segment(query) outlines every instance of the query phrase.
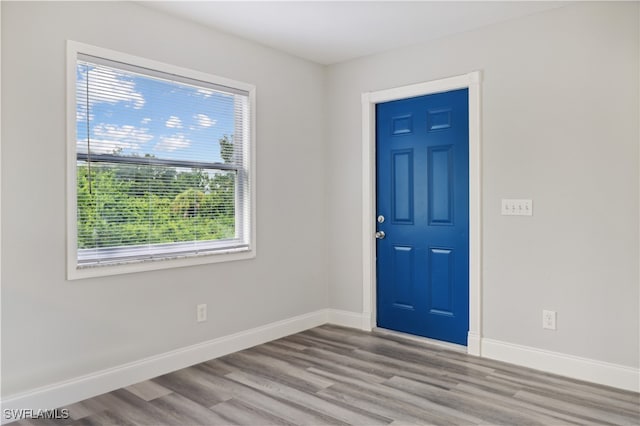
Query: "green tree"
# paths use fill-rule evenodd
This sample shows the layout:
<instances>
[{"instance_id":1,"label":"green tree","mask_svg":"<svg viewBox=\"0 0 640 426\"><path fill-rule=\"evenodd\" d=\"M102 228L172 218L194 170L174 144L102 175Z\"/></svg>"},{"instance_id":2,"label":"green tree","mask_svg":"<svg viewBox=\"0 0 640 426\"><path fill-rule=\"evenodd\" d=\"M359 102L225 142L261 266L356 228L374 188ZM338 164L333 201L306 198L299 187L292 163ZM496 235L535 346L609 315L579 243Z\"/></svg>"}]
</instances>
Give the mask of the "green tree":
<instances>
[{"instance_id":1,"label":"green tree","mask_svg":"<svg viewBox=\"0 0 640 426\"><path fill-rule=\"evenodd\" d=\"M226 164L231 164L233 161L234 151L233 136L223 135L219 140L220 149L220 153L221 157Z\"/></svg>"},{"instance_id":2,"label":"green tree","mask_svg":"<svg viewBox=\"0 0 640 426\"><path fill-rule=\"evenodd\" d=\"M200 207L204 201L205 195L202 191L193 188L189 188L176 196L171 206L172 213L178 217L182 217L184 218L197 216L200 212Z\"/></svg>"}]
</instances>

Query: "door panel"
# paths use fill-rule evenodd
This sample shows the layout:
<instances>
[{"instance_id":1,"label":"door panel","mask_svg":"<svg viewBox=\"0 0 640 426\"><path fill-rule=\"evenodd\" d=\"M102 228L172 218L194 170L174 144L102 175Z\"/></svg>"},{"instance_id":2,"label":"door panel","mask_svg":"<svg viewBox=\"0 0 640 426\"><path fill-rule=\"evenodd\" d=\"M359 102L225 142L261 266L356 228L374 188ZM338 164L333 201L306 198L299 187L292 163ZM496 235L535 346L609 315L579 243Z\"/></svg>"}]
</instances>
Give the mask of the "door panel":
<instances>
[{"instance_id":1,"label":"door panel","mask_svg":"<svg viewBox=\"0 0 640 426\"><path fill-rule=\"evenodd\" d=\"M468 326L468 307L469 303L468 282L469 177L468 172L468 91L465 89L378 104L376 110L377 213L385 217L384 222L378 224L378 230L385 232L385 239L377 239L377 324L382 327L466 345Z\"/></svg>"},{"instance_id":2,"label":"door panel","mask_svg":"<svg viewBox=\"0 0 640 426\"><path fill-rule=\"evenodd\" d=\"M453 258L453 250L449 249L439 249L431 248L429 252L429 286L431 293L429 311L431 313L453 316L453 297L454 285L453 281L454 275L453 269L454 265Z\"/></svg>"},{"instance_id":3,"label":"door panel","mask_svg":"<svg viewBox=\"0 0 640 426\"><path fill-rule=\"evenodd\" d=\"M414 251L412 247L400 246L395 246L393 249L393 258L392 262L393 272L399 279L394 282L394 306L403 309L414 309L413 304L413 289L415 282L413 274L414 268Z\"/></svg>"},{"instance_id":4,"label":"door panel","mask_svg":"<svg viewBox=\"0 0 640 426\"><path fill-rule=\"evenodd\" d=\"M405 150L401 151L395 151L392 153L393 159L392 165L393 169L392 176L393 181L392 196L392 214L393 222L398 223L413 223L413 217L413 154L412 150Z\"/></svg>"},{"instance_id":5,"label":"door panel","mask_svg":"<svg viewBox=\"0 0 640 426\"><path fill-rule=\"evenodd\" d=\"M445 147L428 148L428 159L427 166L429 173L427 184L428 198L429 225L452 225L453 216L452 212L453 202L453 151L452 146L443 146Z\"/></svg>"}]
</instances>

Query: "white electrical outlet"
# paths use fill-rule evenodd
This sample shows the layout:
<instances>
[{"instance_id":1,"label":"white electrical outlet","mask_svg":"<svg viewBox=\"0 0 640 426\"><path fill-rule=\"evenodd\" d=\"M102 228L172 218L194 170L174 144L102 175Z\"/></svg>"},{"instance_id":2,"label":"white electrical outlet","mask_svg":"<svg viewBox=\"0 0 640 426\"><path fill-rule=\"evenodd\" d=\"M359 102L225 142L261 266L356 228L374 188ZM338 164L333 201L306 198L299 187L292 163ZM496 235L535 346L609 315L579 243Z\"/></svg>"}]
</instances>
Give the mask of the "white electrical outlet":
<instances>
[{"instance_id":1,"label":"white electrical outlet","mask_svg":"<svg viewBox=\"0 0 640 426\"><path fill-rule=\"evenodd\" d=\"M556 321L557 315L556 311L544 310L543 311L543 320L542 327L545 329L556 330Z\"/></svg>"},{"instance_id":2,"label":"white electrical outlet","mask_svg":"<svg viewBox=\"0 0 640 426\"><path fill-rule=\"evenodd\" d=\"M205 304L200 304L196 306L197 314L197 322L203 322L207 320L207 305Z\"/></svg>"},{"instance_id":3,"label":"white electrical outlet","mask_svg":"<svg viewBox=\"0 0 640 426\"><path fill-rule=\"evenodd\" d=\"M501 215L513 215L528 216L532 216L532 199L502 199Z\"/></svg>"}]
</instances>

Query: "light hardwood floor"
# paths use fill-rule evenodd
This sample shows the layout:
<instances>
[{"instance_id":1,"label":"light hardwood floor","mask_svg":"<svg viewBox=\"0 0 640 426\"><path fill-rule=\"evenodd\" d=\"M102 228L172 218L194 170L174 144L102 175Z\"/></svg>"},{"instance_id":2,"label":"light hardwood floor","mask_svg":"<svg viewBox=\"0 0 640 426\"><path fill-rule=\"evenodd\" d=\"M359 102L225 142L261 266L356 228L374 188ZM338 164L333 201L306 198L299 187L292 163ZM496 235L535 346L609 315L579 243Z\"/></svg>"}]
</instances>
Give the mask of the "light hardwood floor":
<instances>
[{"instance_id":1,"label":"light hardwood floor","mask_svg":"<svg viewBox=\"0 0 640 426\"><path fill-rule=\"evenodd\" d=\"M98 425L346 425L420 425L424 424L447 425L494 424L509 425L556 425L567 424L640 425L640 395L476 357L395 336L383 335L326 325L275 341L187 368L68 406L71 418L64 421L20 421L13 425L48 424Z\"/></svg>"}]
</instances>

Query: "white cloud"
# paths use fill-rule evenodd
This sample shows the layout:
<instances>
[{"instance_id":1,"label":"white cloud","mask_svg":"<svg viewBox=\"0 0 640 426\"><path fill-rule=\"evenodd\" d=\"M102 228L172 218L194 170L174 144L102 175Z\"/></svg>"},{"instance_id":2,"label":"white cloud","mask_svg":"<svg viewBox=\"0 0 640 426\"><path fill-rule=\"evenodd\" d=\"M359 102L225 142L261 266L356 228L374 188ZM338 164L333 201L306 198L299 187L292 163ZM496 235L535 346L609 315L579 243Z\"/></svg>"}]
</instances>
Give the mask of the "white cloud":
<instances>
[{"instance_id":1,"label":"white cloud","mask_svg":"<svg viewBox=\"0 0 640 426\"><path fill-rule=\"evenodd\" d=\"M135 109L141 109L145 104L145 100L142 94L136 91L135 84L126 74L118 72L112 69L101 67L96 67L89 70L88 77L89 99L90 103L101 103L101 102L113 104L120 102L124 102L131 103ZM85 90L87 82L87 76L83 73L81 78L77 85L78 89L79 100L86 95Z\"/></svg>"},{"instance_id":2,"label":"white cloud","mask_svg":"<svg viewBox=\"0 0 640 426\"><path fill-rule=\"evenodd\" d=\"M129 150L138 151L142 150L143 145L153 139L153 135L149 134L147 128L140 128L129 125L124 125L120 126L115 124L101 123L93 127L90 142L90 151L94 154L113 154L123 150ZM78 152L87 152L87 138L77 140Z\"/></svg>"},{"instance_id":3,"label":"white cloud","mask_svg":"<svg viewBox=\"0 0 640 426\"><path fill-rule=\"evenodd\" d=\"M184 134L176 134L178 135L160 137L161 141L156 144L154 148L157 151L163 151L170 152L174 151L178 149L183 149L188 147L191 145L191 141L186 138Z\"/></svg>"},{"instance_id":4,"label":"white cloud","mask_svg":"<svg viewBox=\"0 0 640 426\"><path fill-rule=\"evenodd\" d=\"M76 122L86 122L87 118L86 108L77 108L76 111ZM91 122L94 118L94 114L89 114L88 118Z\"/></svg>"},{"instance_id":5,"label":"white cloud","mask_svg":"<svg viewBox=\"0 0 640 426\"><path fill-rule=\"evenodd\" d=\"M216 124L217 121L204 114L198 114L193 117L197 120L199 126L203 128L207 128L212 126Z\"/></svg>"},{"instance_id":6,"label":"white cloud","mask_svg":"<svg viewBox=\"0 0 640 426\"><path fill-rule=\"evenodd\" d=\"M145 125L146 124L150 123L152 120L152 119L148 117L146 118L145 118L141 120L141 124Z\"/></svg>"},{"instance_id":7,"label":"white cloud","mask_svg":"<svg viewBox=\"0 0 640 426\"><path fill-rule=\"evenodd\" d=\"M93 128L93 132L95 136L110 140L126 143L137 144L137 145L146 143L153 139L153 135L149 134L147 128L141 128L130 125L124 125L120 126L113 124L100 123Z\"/></svg>"},{"instance_id":8,"label":"white cloud","mask_svg":"<svg viewBox=\"0 0 640 426\"><path fill-rule=\"evenodd\" d=\"M140 145L135 143L114 140L110 140L90 139L90 152L93 154L115 154L125 149L136 150L140 150ZM88 144L86 139L78 140L77 145L77 151L83 153L87 153Z\"/></svg>"},{"instance_id":9,"label":"white cloud","mask_svg":"<svg viewBox=\"0 0 640 426\"><path fill-rule=\"evenodd\" d=\"M171 128L182 128L182 122L179 117L175 116L170 116L170 118L165 122L166 127Z\"/></svg>"},{"instance_id":10,"label":"white cloud","mask_svg":"<svg viewBox=\"0 0 640 426\"><path fill-rule=\"evenodd\" d=\"M198 89L197 92L199 94L206 98L211 97L214 92L210 90L204 89Z\"/></svg>"}]
</instances>

